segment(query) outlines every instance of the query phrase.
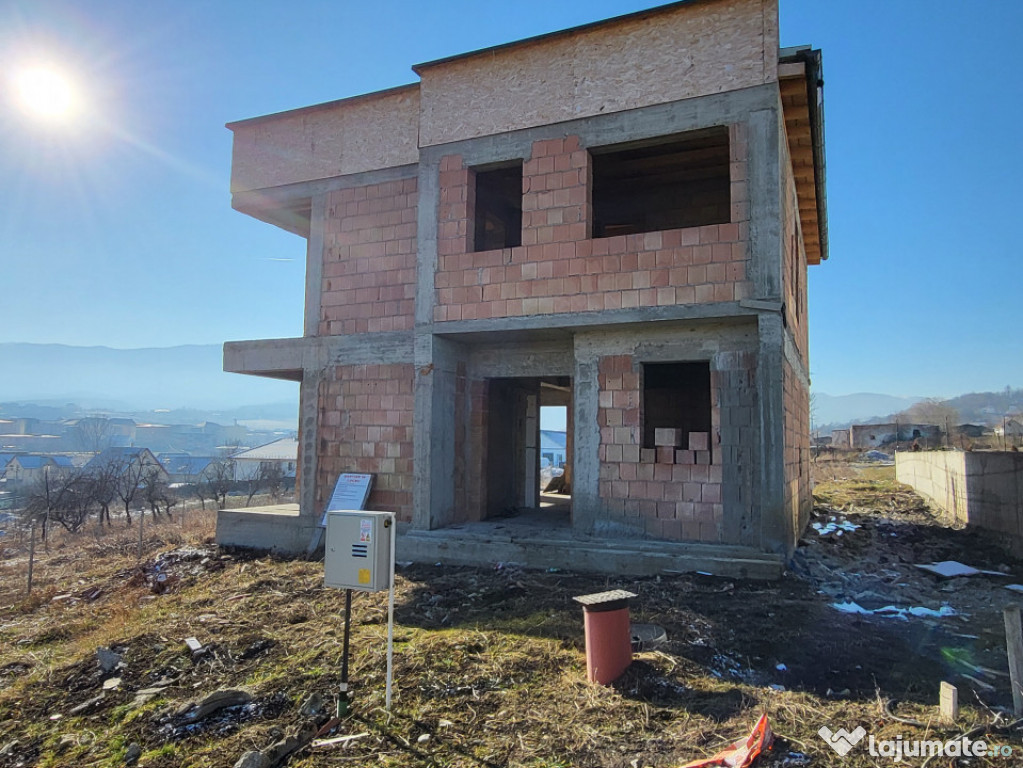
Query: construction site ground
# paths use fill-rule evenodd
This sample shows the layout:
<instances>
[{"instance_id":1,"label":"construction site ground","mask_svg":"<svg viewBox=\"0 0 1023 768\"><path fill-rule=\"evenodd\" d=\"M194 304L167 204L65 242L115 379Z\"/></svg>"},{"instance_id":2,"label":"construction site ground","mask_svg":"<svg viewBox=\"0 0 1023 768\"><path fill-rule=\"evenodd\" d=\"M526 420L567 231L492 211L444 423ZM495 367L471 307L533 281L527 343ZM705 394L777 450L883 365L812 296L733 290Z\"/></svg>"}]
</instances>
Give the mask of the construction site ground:
<instances>
[{"instance_id":1,"label":"construction site ground","mask_svg":"<svg viewBox=\"0 0 1023 768\"><path fill-rule=\"evenodd\" d=\"M477 569L401 563L395 591L394 704L385 712L386 593L356 594L353 605L350 709L314 742L308 738L336 713L342 642L343 592L323 587L323 563L218 549L212 543L212 513L190 512L185 527L178 520L149 526L140 560L136 530L56 535L37 547L33 593L26 596L27 541L12 535L0 539L0 768L39 766L234 766L244 754L277 746L280 766L616 766L676 766L708 756L745 735L766 712L776 741L756 766L894 765L893 758L870 756L865 739L841 759L817 732L861 727L876 739L951 739L963 733L1015 751L1012 756L934 757L928 766L1023 766L1023 744L1013 715L1002 609L1023 599L1005 586L1023 582L1023 562L1012 557L993 533L950 528L887 468L831 461L816 465L815 513L783 579L771 583L690 574L635 579L522 569L510 562ZM632 621L662 626L667 640L657 649L640 651L626 673L610 687L587 683L581 608L571 597L614 588L633 591ZM938 720L939 685L944 680L958 687L961 715L953 724ZM917 565L952 559L991 573L943 579ZM920 765L924 759L903 758L902 765Z\"/></svg>"}]
</instances>

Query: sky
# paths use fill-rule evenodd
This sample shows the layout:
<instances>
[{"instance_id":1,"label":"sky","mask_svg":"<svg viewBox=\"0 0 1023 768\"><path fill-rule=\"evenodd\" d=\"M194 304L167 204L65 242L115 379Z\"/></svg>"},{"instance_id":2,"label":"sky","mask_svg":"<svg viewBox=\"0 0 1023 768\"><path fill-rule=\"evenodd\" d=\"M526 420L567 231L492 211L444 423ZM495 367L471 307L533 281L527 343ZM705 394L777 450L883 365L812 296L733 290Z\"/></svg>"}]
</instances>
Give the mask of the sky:
<instances>
[{"instance_id":1,"label":"sky","mask_svg":"<svg viewBox=\"0 0 1023 768\"><path fill-rule=\"evenodd\" d=\"M231 210L229 191L231 136L224 123L414 82L411 65L654 6L638 0L406 2L174 0L0 0L0 341L132 348L300 336L303 316L305 240ZM1023 314L1023 262L1017 242L1023 172L1023 3L1012 1L781 0L781 45L811 44L823 50L830 260L810 269L811 376L814 390L835 395L869 391L900 395L939 396L1023 386L1023 357L1017 326ZM15 75L39 61L71 73L79 108L69 120L41 120L16 103Z\"/></svg>"}]
</instances>

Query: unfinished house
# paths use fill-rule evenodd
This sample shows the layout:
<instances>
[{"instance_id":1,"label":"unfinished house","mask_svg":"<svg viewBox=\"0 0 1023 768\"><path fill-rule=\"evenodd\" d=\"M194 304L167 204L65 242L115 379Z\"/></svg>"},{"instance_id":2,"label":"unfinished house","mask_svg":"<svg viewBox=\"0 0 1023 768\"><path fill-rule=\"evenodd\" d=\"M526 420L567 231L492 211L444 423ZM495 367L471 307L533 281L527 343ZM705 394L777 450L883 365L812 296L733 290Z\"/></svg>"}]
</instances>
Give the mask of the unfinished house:
<instances>
[{"instance_id":1,"label":"unfinished house","mask_svg":"<svg viewBox=\"0 0 1023 768\"><path fill-rule=\"evenodd\" d=\"M296 509L221 512L217 536L223 543L303 552L311 540L339 473L373 473L369 508L396 512L400 523L399 559L452 563L521 562L529 565L639 573L697 570L760 577L778 576L810 512L806 267L827 257L821 53L808 47L780 50L776 0L691 0L413 67L417 84L234 123L233 207L308 239L304 337L226 343L225 370L301 381L300 502ZM544 407L565 408L567 464L560 494L547 494L540 482L540 414Z\"/></svg>"}]
</instances>

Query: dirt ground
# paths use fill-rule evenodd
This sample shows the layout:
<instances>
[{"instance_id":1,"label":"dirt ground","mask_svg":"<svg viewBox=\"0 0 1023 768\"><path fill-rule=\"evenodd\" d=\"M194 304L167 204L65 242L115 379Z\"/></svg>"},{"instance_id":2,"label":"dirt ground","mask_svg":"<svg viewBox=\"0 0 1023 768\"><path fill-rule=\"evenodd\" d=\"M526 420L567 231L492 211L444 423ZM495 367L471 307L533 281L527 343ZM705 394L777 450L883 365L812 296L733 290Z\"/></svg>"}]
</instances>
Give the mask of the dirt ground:
<instances>
[{"instance_id":1,"label":"dirt ground","mask_svg":"<svg viewBox=\"0 0 1023 768\"><path fill-rule=\"evenodd\" d=\"M1004 585L1023 582L1023 563L1006 554L993 534L945 527L912 492L894 482L892 469L837 465L819 465L814 517L784 578L776 582L752 582L693 574L634 579L524 570L508 563L477 569L415 564L401 567L396 593L395 696L391 713L384 712L385 594L355 595L352 646L353 706L329 736L356 736L347 742L302 748L285 763L290 766L370 765L679 767L746 735L764 711L779 738L757 766L894 765L892 758L871 756L862 744L841 759L816 733L820 727L864 729L879 739L952 738L965 732L1015 750L1013 757L935 758L927 766L1023 766L1023 744L1011 714L1002 608L1023 600ZM340 668L342 593L322 588L322 564L217 550L210 543L211 519L194 515L189 531L167 524L152 529L140 562L132 534L67 537L40 553L33 596L24 596L24 549L12 545L0 551L0 768L36 766L119 766L132 756L142 766L233 766L246 750L262 750L313 721L318 726L334 713ZM631 590L633 622L662 626L668 639L656 650L637 653L632 667L611 687L586 683L581 611L571 597L609 588ZM961 721L944 727L937 720L938 687L943 679L958 686ZM954 559L995 574L945 579L923 572L916 564ZM197 719L187 705L223 690L244 691L245 700ZM97 648L114 650L118 663L101 670ZM203 645L196 653L184 643L192 636Z\"/></svg>"}]
</instances>

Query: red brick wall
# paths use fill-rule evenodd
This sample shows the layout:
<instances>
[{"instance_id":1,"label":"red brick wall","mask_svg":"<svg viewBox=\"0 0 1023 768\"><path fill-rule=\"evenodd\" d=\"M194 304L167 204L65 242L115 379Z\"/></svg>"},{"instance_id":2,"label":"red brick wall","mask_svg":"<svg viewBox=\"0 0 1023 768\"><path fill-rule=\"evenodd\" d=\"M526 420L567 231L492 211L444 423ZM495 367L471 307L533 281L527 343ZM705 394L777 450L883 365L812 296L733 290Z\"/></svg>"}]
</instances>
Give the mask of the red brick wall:
<instances>
[{"instance_id":1,"label":"red brick wall","mask_svg":"<svg viewBox=\"0 0 1023 768\"><path fill-rule=\"evenodd\" d=\"M785 500L786 508L791 516L794 533L798 536L809 519L812 503L809 472L810 448L809 393L786 359L783 365Z\"/></svg>"},{"instance_id":2,"label":"red brick wall","mask_svg":"<svg viewBox=\"0 0 1023 768\"><path fill-rule=\"evenodd\" d=\"M320 335L337 335L379 331L410 330L414 324L414 302L416 282L417 180L413 178L335 191L328 194L323 259Z\"/></svg>"},{"instance_id":3,"label":"red brick wall","mask_svg":"<svg viewBox=\"0 0 1023 768\"><path fill-rule=\"evenodd\" d=\"M440 321L728 301L746 298L751 291L748 275L749 251L749 209L747 187L747 144L745 124L730 125L731 223L588 240L590 221L589 190L590 156L574 136L534 142L531 156L523 165L523 246L475 253L471 252L474 188L473 174L457 155L444 157L441 164L435 320Z\"/></svg>"},{"instance_id":4,"label":"red brick wall","mask_svg":"<svg viewBox=\"0 0 1023 768\"><path fill-rule=\"evenodd\" d=\"M718 437L721 413L719 396L720 372L711 370L712 406L712 430L710 436L712 464L694 463L689 451L668 452L642 448L641 410L642 400L641 366L631 354L602 357L598 363L600 445L598 449L600 464L599 494L610 516L625 518L630 524L644 527L648 536L665 540L721 541L724 513L722 496L723 467L720 461Z\"/></svg>"},{"instance_id":5,"label":"red brick wall","mask_svg":"<svg viewBox=\"0 0 1023 768\"><path fill-rule=\"evenodd\" d=\"M321 382L319 400L319 425L317 510L324 509L339 474L349 472L375 474L367 509L396 512L399 520L412 521L413 446L413 395L414 367L410 364L336 366Z\"/></svg>"}]
</instances>

